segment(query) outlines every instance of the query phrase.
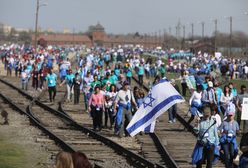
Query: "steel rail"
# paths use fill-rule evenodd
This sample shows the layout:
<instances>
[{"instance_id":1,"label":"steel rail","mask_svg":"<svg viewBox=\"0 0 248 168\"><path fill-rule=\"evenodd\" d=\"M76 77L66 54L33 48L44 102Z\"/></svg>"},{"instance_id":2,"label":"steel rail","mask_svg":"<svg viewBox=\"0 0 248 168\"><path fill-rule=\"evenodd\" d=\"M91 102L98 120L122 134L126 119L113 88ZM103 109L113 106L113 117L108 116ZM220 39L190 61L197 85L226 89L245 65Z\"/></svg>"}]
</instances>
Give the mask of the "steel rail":
<instances>
[{"instance_id":1,"label":"steel rail","mask_svg":"<svg viewBox=\"0 0 248 168\"><path fill-rule=\"evenodd\" d=\"M149 135L153 140L157 149L159 152L162 158L166 165L167 166L171 168L179 168L179 167L175 161L169 153L167 149L166 149L158 135L154 132L155 133L149 133ZM142 86L146 92L149 92L149 88L144 85L142 85ZM135 81L135 82L139 84L138 79L134 77L131 78Z\"/></svg>"},{"instance_id":2,"label":"steel rail","mask_svg":"<svg viewBox=\"0 0 248 168\"><path fill-rule=\"evenodd\" d=\"M194 130L193 126L189 124L188 123L184 118L177 113L176 112L176 117L179 122L183 125L184 125L184 127L196 137L199 135L194 131ZM173 162L171 161L173 160L174 163L176 164L176 163L172 157L170 155L166 149L167 148L163 148L167 151L168 155L166 156L170 158L173 159L169 161ZM149 92L149 88L143 84L142 87L148 92ZM220 157L221 162L224 162L224 158L225 157L221 156ZM138 79L134 77L131 77L136 81L139 85ZM233 162L233 167L237 167L238 166L234 163ZM172 165L173 165L173 163L171 163Z\"/></svg>"},{"instance_id":3,"label":"steel rail","mask_svg":"<svg viewBox=\"0 0 248 168\"><path fill-rule=\"evenodd\" d=\"M164 167L160 165L152 162L129 150L115 142L87 128L82 125L79 124L67 115L44 104L37 99L34 98L30 95L26 93L20 89L13 85L8 82L4 81L5 80L0 79L0 81L4 83L17 91L42 108L64 119L77 129L82 131L82 132L95 139L102 142L103 143L111 148L116 152L122 155L132 161L133 164L139 166L137 167L162 168ZM30 116L36 120L38 122L40 121L32 115L28 115Z\"/></svg>"}]
</instances>

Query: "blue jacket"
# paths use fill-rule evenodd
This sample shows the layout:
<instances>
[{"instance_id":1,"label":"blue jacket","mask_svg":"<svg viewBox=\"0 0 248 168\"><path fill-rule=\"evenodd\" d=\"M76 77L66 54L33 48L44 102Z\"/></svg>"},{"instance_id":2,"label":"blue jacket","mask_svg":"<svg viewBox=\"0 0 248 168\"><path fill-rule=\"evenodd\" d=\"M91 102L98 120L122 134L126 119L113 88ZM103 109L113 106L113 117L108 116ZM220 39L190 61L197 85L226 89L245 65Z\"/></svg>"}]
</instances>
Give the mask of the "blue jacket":
<instances>
[{"instance_id":1,"label":"blue jacket","mask_svg":"<svg viewBox=\"0 0 248 168\"><path fill-rule=\"evenodd\" d=\"M248 162L248 158L246 157L241 157L239 163L239 168L247 168Z\"/></svg>"},{"instance_id":2,"label":"blue jacket","mask_svg":"<svg viewBox=\"0 0 248 168\"><path fill-rule=\"evenodd\" d=\"M238 147L236 137L237 136L229 137L225 134L221 136L220 139L220 143L223 144L228 143L232 143L234 147L234 156L236 157L238 153Z\"/></svg>"},{"instance_id":3,"label":"blue jacket","mask_svg":"<svg viewBox=\"0 0 248 168\"><path fill-rule=\"evenodd\" d=\"M203 154L203 150L204 146L198 143L196 143L196 144L191 157L192 157L192 164L195 165L202 159ZM219 155L220 156L218 148L216 145L212 144L213 145L215 146L214 155L214 160L212 162L214 165L218 159ZM211 145L209 144L206 146L208 147Z\"/></svg>"}]
</instances>

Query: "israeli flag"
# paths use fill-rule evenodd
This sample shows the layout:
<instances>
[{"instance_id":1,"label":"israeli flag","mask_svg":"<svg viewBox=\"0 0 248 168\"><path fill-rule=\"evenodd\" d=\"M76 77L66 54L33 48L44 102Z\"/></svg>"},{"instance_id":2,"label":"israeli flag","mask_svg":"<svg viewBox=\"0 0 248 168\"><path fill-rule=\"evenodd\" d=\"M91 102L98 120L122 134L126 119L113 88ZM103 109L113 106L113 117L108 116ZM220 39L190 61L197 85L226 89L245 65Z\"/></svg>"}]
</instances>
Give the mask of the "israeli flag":
<instances>
[{"instance_id":1,"label":"israeli flag","mask_svg":"<svg viewBox=\"0 0 248 168\"><path fill-rule=\"evenodd\" d=\"M131 136L135 136L137 134L142 131L147 132L154 132L156 118L163 114L165 112L176 103L184 102L185 101L183 98L171 84L168 80L164 79L162 79L158 84L154 85L144 100L143 105L141 105L137 111L128 125L126 129Z\"/></svg>"}]
</instances>

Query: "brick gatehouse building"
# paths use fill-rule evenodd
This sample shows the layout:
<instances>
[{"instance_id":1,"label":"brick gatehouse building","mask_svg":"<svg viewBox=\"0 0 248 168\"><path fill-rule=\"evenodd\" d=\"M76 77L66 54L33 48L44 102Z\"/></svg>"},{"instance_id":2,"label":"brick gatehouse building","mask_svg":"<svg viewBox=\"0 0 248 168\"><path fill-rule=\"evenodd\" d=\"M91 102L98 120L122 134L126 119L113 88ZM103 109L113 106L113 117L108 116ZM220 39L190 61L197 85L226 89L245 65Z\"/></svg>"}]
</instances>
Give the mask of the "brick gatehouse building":
<instances>
[{"instance_id":1,"label":"brick gatehouse building","mask_svg":"<svg viewBox=\"0 0 248 168\"><path fill-rule=\"evenodd\" d=\"M104 27L99 23L97 23L97 24L93 26L89 26L89 28L87 33L79 34L61 34L63 33L50 34L40 33L38 36L38 44L43 45L85 45L86 47L99 46L108 47L112 47L120 45L141 45L145 47L153 47L162 46L162 40L158 37L157 36L145 35L142 36L137 33L133 34L123 35L119 35L107 34L105 31ZM34 45L34 35L32 35L32 42Z\"/></svg>"}]
</instances>

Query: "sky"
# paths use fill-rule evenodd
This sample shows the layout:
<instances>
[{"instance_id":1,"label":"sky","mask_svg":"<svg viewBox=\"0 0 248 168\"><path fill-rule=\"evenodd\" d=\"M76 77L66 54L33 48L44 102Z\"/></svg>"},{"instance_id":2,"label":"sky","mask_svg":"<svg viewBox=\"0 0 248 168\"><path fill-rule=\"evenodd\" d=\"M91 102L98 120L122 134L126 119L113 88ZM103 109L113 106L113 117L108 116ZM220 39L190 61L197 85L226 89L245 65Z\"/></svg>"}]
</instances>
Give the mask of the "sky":
<instances>
[{"instance_id":1,"label":"sky","mask_svg":"<svg viewBox=\"0 0 248 168\"><path fill-rule=\"evenodd\" d=\"M40 0L40 5L45 3L48 5L40 7L39 14L39 25L43 30L46 29L51 28L55 31L62 31L65 29L75 30L75 32L84 32L88 30L89 25L94 25L98 22L105 27L105 32L114 34L139 32L149 34L157 32L162 34L164 31L169 32L169 27L171 27L171 32L174 36L176 31L176 26L180 19L180 23L186 27L186 35L191 34L191 23L194 23L194 34L201 35L202 28L200 22L205 22L205 35L211 35L214 30L214 24L213 19L218 19L218 31L225 32L229 32L230 28L228 17L233 16L233 31L245 31L248 35L248 15L243 14L248 11L248 0ZM27 28L34 29L35 23L36 0L0 0L0 22L18 28Z\"/></svg>"}]
</instances>

